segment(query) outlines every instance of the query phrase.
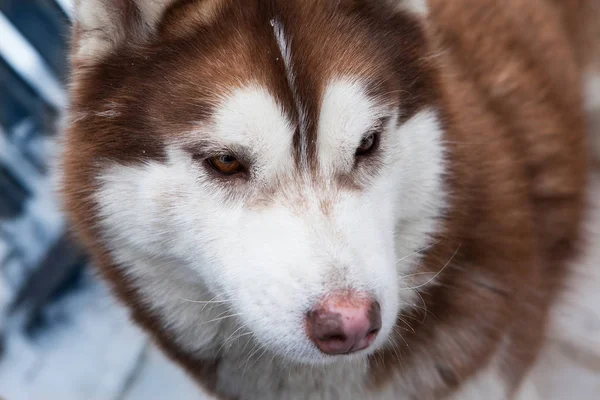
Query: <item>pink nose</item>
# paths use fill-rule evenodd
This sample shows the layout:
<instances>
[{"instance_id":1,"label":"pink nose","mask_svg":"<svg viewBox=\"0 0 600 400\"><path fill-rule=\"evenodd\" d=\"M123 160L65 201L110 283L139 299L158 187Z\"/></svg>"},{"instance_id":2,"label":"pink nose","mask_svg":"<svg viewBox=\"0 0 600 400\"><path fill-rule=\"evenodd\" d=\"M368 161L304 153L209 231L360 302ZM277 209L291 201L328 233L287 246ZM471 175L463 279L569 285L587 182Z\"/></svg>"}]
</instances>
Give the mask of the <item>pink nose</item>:
<instances>
[{"instance_id":1,"label":"pink nose","mask_svg":"<svg viewBox=\"0 0 600 400\"><path fill-rule=\"evenodd\" d=\"M311 310L307 315L307 324L309 337L323 353L334 355L353 353L367 348L372 344L381 328L381 320L380 305L370 297L354 293L337 293L330 296Z\"/></svg>"}]
</instances>

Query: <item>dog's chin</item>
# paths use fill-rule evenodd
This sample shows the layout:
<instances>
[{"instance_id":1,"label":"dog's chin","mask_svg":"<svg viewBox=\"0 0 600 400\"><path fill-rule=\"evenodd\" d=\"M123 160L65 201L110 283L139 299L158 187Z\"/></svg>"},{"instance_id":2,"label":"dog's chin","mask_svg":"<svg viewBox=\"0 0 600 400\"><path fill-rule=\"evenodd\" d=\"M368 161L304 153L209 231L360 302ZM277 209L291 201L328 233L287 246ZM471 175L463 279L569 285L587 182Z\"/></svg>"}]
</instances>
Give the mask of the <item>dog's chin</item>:
<instances>
[{"instance_id":1,"label":"dog's chin","mask_svg":"<svg viewBox=\"0 0 600 400\"><path fill-rule=\"evenodd\" d=\"M346 354L332 355L321 353L314 354L295 357L292 359L286 359L290 362L302 366L310 366L321 365L325 366L338 364L341 363L345 364L365 361L377 351L377 348L370 348L358 352Z\"/></svg>"}]
</instances>

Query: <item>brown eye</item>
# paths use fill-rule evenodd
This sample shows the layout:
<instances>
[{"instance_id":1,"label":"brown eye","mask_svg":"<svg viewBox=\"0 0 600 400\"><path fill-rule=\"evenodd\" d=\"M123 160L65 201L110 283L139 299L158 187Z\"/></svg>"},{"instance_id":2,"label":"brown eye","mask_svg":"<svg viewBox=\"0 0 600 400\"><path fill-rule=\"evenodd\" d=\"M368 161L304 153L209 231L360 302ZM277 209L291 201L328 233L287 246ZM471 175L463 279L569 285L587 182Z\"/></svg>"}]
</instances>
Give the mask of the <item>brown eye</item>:
<instances>
[{"instance_id":1,"label":"brown eye","mask_svg":"<svg viewBox=\"0 0 600 400\"><path fill-rule=\"evenodd\" d=\"M356 151L356 155L359 156L366 155L370 153L376 149L378 142L378 137L379 137L377 133L371 133L364 137Z\"/></svg>"},{"instance_id":2,"label":"brown eye","mask_svg":"<svg viewBox=\"0 0 600 400\"><path fill-rule=\"evenodd\" d=\"M227 175L232 175L243 171L243 167L239 161L234 157L228 154L225 154L212 157L207 160L210 166L216 171L222 174Z\"/></svg>"}]
</instances>

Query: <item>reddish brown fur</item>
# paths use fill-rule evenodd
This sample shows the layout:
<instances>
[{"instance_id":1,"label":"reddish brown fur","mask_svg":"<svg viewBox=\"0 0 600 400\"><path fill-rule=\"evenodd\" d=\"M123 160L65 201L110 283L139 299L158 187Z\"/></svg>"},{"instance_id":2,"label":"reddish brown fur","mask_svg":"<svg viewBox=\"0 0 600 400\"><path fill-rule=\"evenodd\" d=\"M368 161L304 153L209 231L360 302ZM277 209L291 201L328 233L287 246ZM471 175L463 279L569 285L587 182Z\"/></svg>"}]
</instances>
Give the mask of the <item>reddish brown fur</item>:
<instances>
[{"instance_id":1,"label":"reddish brown fur","mask_svg":"<svg viewBox=\"0 0 600 400\"><path fill-rule=\"evenodd\" d=\"M581 81L584 52L577 49L590 45L573 21L585 1L561 2L554 0L431 0L425 38L414 17L391 13L378 2L366 0L320 1L281 1L278 14L285 26L294 26L294 58L300 93L310 119L315 122L322 88L329 77L345 72L375 77L379 95L408 92L413 96L390 99L405 109L407 118L425 105L436 105L442 114L449 151L448 186L453 196L437 245L427 251L420 271L436 271L451 259L438 284L422 292L424 310L416 308L399 318L401 354L387 349L372 357L372 385L382 385L399 376L415 399L437 398L453 391L483 367L501 345L506 345L501 355L506 382L515 389L535 357L543 340L547 311L565 275L565 261L576 251L587 173ZM89 195L97 188L94 179L103 158L130 163L163 158L162 138L188 130L191 122L211 116L211 91L231 88L234 81L256 80L273 89L294 121L299 117L294 103L268 22L274 11L262 1L257 8L249 1L223 0L222 10L209 9L219 16L196 28L173 29L184 16L173 7L156 38L145 44L123 44L94 66L78 66L73 87L73 116L84 115L70 127L65 163L67 208L78 232L93 253L99 267L119 297L131 307L135 320L151 332L166 352L211 390L215 387L216 360L197 360L180 350L115 266L95 225L95 205ZM315 126L296 134L296 142L309 142L309 157L314 158ZM110 120L94 115L108 103L120 105L121 116ZM232 37L227 26L234 25L245 34ZM363 16L359 23L344 17L345 13ZM173 5L193 10L196 1Z\"/></svg>"},{"instance_id":2,"label":"reddish brown fur","mask_svg":"<svg viewBox=\"0 0 600 400\"><path fill-rule=\"evenodd\" d=\"M458 267L445 275L442 284L424 297L430 314L416 317L424 320L403 336L411 345L402 357L404 379L414 386L419 399L439 396L478 371L482 362L490 357L499 344L500 334L511 333L509 349L502 354L506 379L516 387L543 341L546 311L565 275L565 261L576 251L587 169L580 73L561 18L561 10L544 0L516 0L505 2L470 0L453 1L431 0L430 37L436 56L452 158L454 204L443 235L462 243ZM428 368L439 376L439 386L428 392L431 382L418 382L423 378L410 374L412 362L422 364L424 360L431 360ZM386 367L374 373L379 383L397 358L387 353ZM429 254L431 265L440 265L432 260L437 249ZM437 335L444 335L445 340L433 340ZM449 248L440 258L448 258Z\"/></svg>"}]
</instances>

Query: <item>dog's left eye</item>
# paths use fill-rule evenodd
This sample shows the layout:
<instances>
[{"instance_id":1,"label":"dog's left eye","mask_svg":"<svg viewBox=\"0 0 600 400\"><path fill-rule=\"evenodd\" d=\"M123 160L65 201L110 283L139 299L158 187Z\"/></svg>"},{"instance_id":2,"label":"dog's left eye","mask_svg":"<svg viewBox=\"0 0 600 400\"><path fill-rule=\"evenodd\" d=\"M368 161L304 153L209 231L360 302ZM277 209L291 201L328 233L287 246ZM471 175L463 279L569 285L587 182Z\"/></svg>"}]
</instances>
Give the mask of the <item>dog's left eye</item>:
<instances>
[{"instance_id":1,"label":"dog's left eye","mask_svg":"<svg viewBox=\"0 0 600 400\"><path fill-rule=\"evenodd\" d=\"M367 155L373 152L377 148L379 141L379 132L372 132L365 136L362 140L359 146L356 151L356 156L362 156Z\"/></svg>"},{"instance_id":2,"label":"dog's left eye","mask_svg":"<svg viewBox=\"0 0 600 400\"><path fill-rule=\"evenodd\" d=\"M207 160L210 166L216 171L224 175L233 175L243 171L243 167L241 163L233 156L228 154L222 154L224 155L214 156Z\"/></svg>"}]
</instances>

